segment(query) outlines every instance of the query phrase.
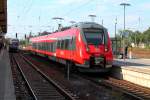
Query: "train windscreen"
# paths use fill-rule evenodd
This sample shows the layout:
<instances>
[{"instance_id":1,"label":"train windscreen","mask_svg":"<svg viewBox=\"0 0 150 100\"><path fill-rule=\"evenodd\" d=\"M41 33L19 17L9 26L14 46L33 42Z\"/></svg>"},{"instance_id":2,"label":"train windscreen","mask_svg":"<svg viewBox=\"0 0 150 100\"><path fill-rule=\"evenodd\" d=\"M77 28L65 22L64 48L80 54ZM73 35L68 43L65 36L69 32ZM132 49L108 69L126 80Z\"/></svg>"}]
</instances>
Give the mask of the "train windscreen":
<instances>
[{"instance_id":1,"label":"train windscreen","mask_svg":"<svg viewBox=\"0 0 150 100\"><path fill-rule=\"evenodd\" d=\"M84 29L84 31L83 29L84 33L87 43L88 44L98 45L103 44L103 36L104 34L103 29Z\"/></svg>"}]
</instances>

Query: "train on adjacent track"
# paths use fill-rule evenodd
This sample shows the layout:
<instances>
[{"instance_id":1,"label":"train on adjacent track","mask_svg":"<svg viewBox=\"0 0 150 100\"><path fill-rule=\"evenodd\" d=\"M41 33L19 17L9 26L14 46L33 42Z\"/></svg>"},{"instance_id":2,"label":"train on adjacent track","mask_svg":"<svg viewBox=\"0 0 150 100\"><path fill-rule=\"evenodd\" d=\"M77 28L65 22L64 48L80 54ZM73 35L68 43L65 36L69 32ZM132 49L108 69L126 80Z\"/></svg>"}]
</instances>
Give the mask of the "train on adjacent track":
<instances>
[{"instance_id":1,"label":"train on adjacent track","mask_svg":"<svg viewBox=\"0 0 150 100\"><path fill-rule=\"evenodd\" d=\"M9 42L9 52L18 52L19 50L19 40L17 39L10 39Z\"/></svg>"},{"instance_id":2,"label":"train on adjacent track","mask_svg":"<svg viewBox=\"0 0 150 100\"><path fill-rule=\"evenodd\" d=\"M59 31L43 36L39 36L30 38L29 42L29 46L27 46L27 50L28 50L34 54L42 55L43 56L47 56L49 59L65 64L67 69L65 70L70 70L78 68L82 71L87 72L108 72L109 70L112 66L113 57L112 50L111 41L108 33L106 28L103 26L94 22L80 22L68 28L63 28Z\"/></svg>"}]
</instances>

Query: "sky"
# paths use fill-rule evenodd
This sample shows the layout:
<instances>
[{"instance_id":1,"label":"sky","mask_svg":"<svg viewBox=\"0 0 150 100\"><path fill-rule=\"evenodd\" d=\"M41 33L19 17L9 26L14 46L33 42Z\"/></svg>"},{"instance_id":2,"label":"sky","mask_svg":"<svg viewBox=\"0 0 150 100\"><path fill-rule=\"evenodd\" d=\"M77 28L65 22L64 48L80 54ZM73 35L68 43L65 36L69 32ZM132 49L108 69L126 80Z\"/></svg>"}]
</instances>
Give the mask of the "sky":
<instances>
[{"instance_id":1,"label":"sky","mask_svg":"<svg viewBox=\"0 0 150 100\"><path fill-rule=\"evenodd\" d=\"M102 24L102 19L103 21L103 25L107 28L109 33L111 37L114 37L115 25L115 20L117 17L117 31L121 29L123 29L123 7L119 4L123 2L129 3L132 5L128 7L126 7L126 29L130 29L134 31L138 30L142 32L150 27L150 0L6 0L8 1L7 6L8 4L8 32L5 37L8 37L15 38L15 34L18 33L18 37L19 39L23 39L25 34L29 35L29 32L33 32L35 36L39 32L47 31L50 32L56 29L57 29L57 24L60 23L64 26L68 26L71 25L70 21L82 22L87 21L91 21L90 17L87 16L91 14L92 14L96 15L95 22ZM54 17L61 17L65 19L62 22L51 19Z\"/></svg>"}]
</instances>

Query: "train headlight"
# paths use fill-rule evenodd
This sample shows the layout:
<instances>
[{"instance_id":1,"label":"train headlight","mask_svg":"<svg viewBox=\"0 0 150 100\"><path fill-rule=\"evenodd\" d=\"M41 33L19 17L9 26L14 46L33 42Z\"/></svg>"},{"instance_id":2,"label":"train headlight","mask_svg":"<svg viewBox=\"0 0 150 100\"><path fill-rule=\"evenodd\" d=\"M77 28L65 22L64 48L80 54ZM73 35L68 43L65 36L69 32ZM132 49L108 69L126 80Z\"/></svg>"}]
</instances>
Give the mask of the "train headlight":
<instances>
[{"instance_id":1,"label":"train headlight","mask_svg":"<svg viewBox=\"0 0 150 100\"><path fill-rule=\"evenodd\" d=\"M86 47L86 51L89 52L89 47Z\"/></svg>"},{"instance_id":2,"label":"train headlight","mask_svg":"<svg viewBox=\"0 0 150 100\"><path fill-rule=\"evenodd\" d=\"M105 50L106 53L108 51L108 47L106 45Z\"/></svg>"}]
</instances>

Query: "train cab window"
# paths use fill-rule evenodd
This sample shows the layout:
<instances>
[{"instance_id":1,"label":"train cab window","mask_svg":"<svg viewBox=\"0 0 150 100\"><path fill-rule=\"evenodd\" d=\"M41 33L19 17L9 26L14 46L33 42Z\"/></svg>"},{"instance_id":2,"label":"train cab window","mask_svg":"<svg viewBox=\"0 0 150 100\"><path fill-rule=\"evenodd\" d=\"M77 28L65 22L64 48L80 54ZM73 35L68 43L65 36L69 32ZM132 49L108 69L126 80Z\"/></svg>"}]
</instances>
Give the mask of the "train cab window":
<instances>
[{"instance_id":1,"label":"train cab window","mask_svg":"<svg viewBox=\"0 0 150 100\"><path fill-rule=\"evenodd\" d=\"M108 43L108 34L107 30L104 30L104 44L107 45Z\"/></svg>"},{"instance_id":2,"label":"train cab window","mask_svg":"<svg viewBox=\"0 0 150 100\"><path fill-rule=\"evenodd\" d=\"M87 43L88 44L98 45L103 43L103 38L104 30L102 29L83 29L84 33Z\"/></svg>"}]
</instances>

